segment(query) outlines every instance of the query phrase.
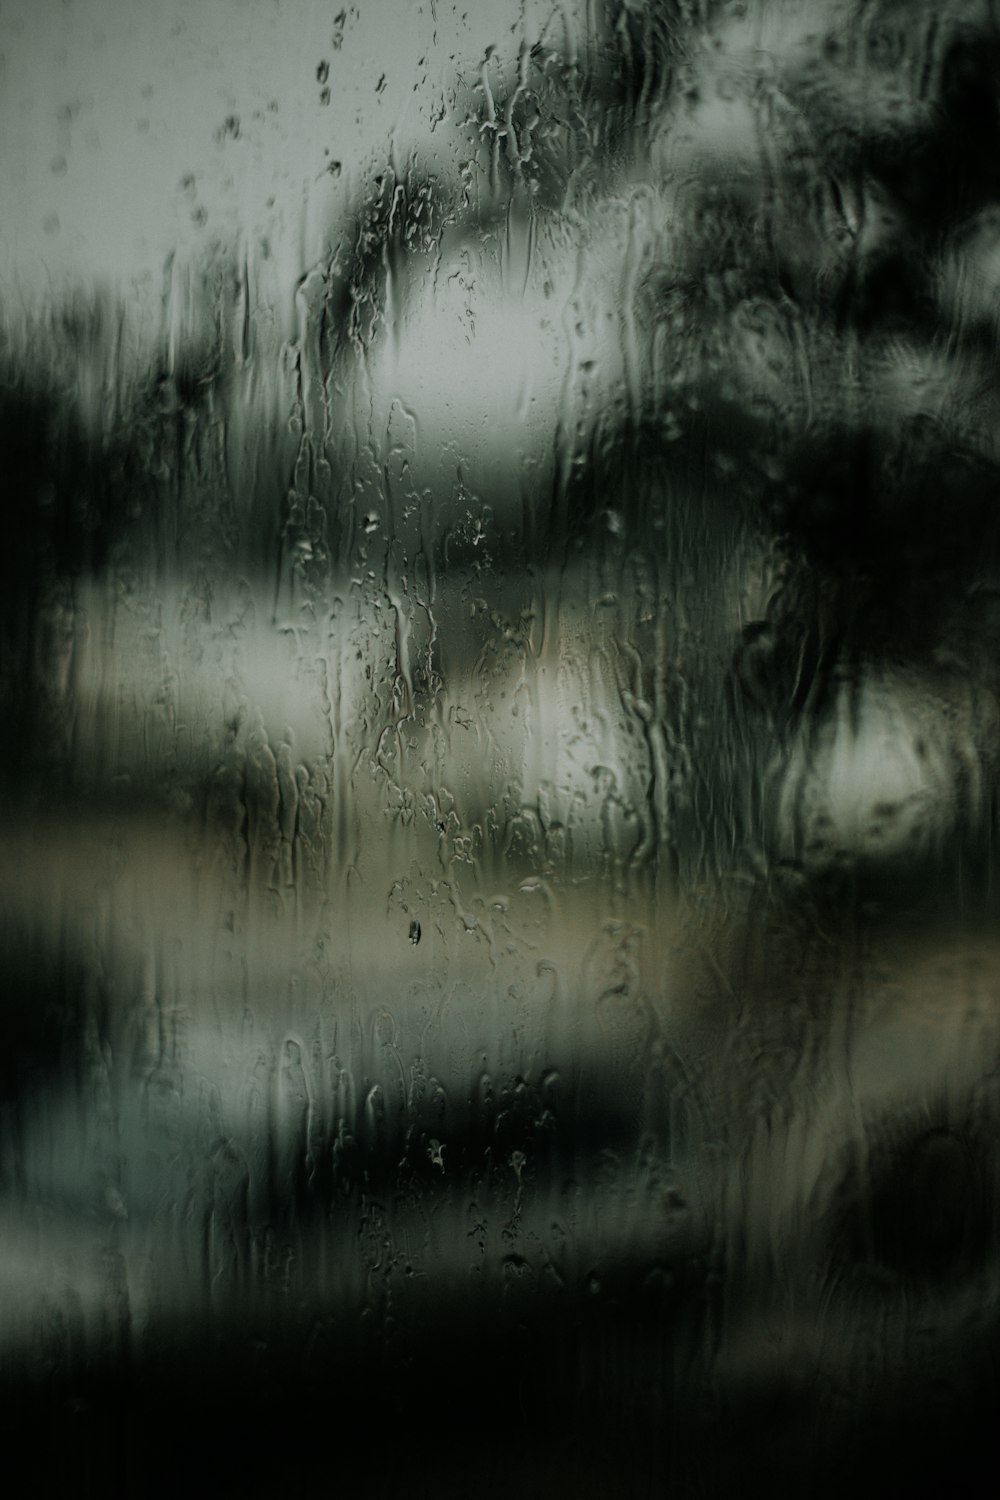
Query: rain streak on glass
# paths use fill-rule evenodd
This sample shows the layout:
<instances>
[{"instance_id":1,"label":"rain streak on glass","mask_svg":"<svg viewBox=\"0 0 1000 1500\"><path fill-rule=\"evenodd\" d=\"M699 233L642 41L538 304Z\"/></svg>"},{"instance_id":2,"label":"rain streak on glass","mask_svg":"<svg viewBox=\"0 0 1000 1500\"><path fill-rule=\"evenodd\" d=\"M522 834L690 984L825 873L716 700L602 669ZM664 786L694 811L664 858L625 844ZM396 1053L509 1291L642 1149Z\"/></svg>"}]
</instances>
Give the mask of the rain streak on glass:
<instances>
[{"instance_id":1,"label":"rain streak on glass","mask_svg":"<svg viewBox=\"0 0 1000 1500\"><path fill-rule=\"evenodd\" d=\"M780 1495L979 1495L994 1448L1000 1285L1000 947L996 934L1000 622L996 349L1000 284L1000 34L988 0L589 0L312 6L7 2L0 12L0 463L8 500L0 565L0 829L0 1375L8 1448L30 1453L39 1488L173 1496L183 1483L263 1495L310 1493L331 1474L381 1494L727 1497L761 1485Z\"/></svg>"}]
</instances>

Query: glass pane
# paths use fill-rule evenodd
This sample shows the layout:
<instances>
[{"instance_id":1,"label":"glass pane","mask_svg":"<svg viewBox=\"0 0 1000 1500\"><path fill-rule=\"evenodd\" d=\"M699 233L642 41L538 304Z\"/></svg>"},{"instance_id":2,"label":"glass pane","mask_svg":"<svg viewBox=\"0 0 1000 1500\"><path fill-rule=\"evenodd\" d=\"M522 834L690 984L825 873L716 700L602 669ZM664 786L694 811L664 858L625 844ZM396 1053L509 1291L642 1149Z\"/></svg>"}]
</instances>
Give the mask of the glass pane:
<instances>
[{"instance_id":1,"label":"glass pane","mask_svg":"<svg viewBox=\"0 0 1000 1500\"><path fill-rule=\"evenodd\" d=\"M991 5L653 0L359 5L7 0L0 12L0 455L8 502L0 564L0 943L0 1392L10 1434L46 1490L155 1495L188 1487L291 1496L346 1482L385 1496L649 1496L979 1494L997 1394L999 980L994 869L1000 715L995 351L1000 287L1000 49Z\"/></svg>"}]
</instances>

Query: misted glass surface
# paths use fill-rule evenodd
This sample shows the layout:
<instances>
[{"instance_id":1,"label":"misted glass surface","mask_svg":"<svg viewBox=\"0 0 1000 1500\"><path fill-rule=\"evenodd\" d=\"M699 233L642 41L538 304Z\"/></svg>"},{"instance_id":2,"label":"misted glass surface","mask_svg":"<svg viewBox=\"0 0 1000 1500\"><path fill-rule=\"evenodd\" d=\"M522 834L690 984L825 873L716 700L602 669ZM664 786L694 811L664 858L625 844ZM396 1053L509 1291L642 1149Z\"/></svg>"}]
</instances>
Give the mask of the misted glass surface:
<instances>
[{"instance_id":1,"label":"misted glass surface","mask_svg":"<svg viewBox=\"0 0 1000 1500\"><path fill-rule=\"evenodd\" d=\"M297 0L5 0L0 9L0 704L0 1397L8 1465L33 1476L21 1494L304 1496L360 1485L367 1496L978 1496L994 1462L1000 1340L1000 950L995 883L1000 704L997 333L1000 322L1000 31L989 0L930 3L374 0L343 9Z\"/></svg>"}]
</instances>

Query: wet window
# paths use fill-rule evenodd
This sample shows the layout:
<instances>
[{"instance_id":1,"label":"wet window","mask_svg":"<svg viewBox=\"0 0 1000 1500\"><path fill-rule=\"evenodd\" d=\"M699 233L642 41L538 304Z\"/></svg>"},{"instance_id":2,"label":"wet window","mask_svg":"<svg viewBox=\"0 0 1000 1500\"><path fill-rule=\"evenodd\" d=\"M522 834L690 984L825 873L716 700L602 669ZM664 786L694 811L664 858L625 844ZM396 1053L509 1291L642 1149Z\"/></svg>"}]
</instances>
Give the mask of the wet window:
<instances>
[{"instance_id":1,"label":"wet window","mask_svg":"<svg viewBox=\"0 0 1000 1500\"><path fill-rule=\"evenodd\" d=\"M1000 291L1000 33L986 2L594 0L309 6L10 2L0 12L0 468L7 496L0 561L0 1395L43 1487L171 1496L181 1485L285 1496L341 1481L383 1495L646 1495L976 1493L995 1406L1000 980L995 861L1000 723L1000 559L996 352Z\"/></svg>"}]
</instances>

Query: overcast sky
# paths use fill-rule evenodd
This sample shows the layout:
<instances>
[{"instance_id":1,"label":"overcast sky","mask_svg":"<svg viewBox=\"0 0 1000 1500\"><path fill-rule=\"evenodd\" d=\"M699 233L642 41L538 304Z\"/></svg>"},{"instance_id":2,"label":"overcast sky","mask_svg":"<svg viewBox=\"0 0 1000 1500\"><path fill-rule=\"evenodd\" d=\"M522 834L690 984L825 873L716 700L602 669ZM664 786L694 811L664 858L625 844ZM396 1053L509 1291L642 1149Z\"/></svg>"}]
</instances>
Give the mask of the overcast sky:
<instances>
[{"instance_id":1,"label":"overcast sky","mask_svg":"<svg viewBox=\"0 0 1000 1500\"><path fill-rule=\"evenodd\" d=\"M109 283L137 307L161 285L164 263L172 250L182 259L265 237L293 280L320 257L332 218L373 159L386 156L389 142L426 135L433 110L450 92L456 68L473 73L489 45L514 59L522 35L534 42L542 31L560 48L587 1L517 0L361 0L353 6L328 0L0 0L0 279L8 311L69 284ZM334 160L343 163L339 176L327 170Z\"/></svg>"}]
</instances>

